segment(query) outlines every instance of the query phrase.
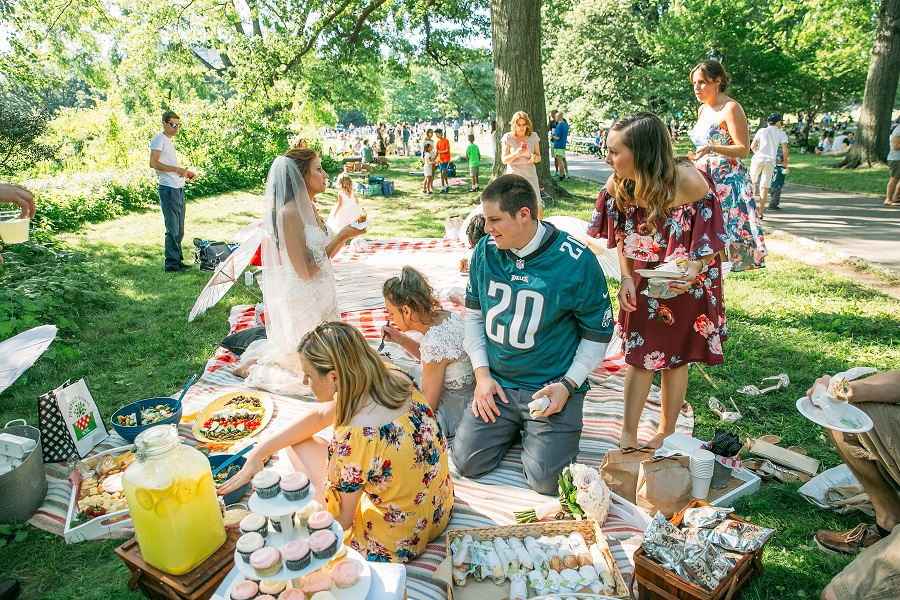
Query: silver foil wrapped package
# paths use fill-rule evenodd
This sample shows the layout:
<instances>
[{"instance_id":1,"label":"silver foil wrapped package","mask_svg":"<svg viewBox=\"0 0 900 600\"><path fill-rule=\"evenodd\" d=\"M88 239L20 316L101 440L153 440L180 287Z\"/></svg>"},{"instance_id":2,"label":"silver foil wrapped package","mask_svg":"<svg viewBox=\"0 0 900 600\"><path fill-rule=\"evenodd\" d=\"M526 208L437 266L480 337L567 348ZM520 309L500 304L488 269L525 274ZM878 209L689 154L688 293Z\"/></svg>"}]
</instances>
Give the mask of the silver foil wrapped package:
<instances>
[{"instance_id":1,"label":"silver foil wrapped package","mask_svg":"<svg viewBox=\"0 0 900 600\"><path fill-rule=\"evenodd\" d=\"M710 528L714 527L720 522L731 514L734 510L733 508L712 506L706 506L704 507L692 508L686 510L682 522L682 526L704 528Z\"/></svg>"},{"instance_id":2,"label":"silver foil wrapped package","mask_svg":"<svg viewBox=\"0 0 900 600\"><path fill-rule=\"evenodd\" d=\"M731 519L726 519L713 529L703 530L701 534L711 542L727 550L747 553L754 552L763 546L775 530L764 528L756 525Z\"/></svg>"},{"instance_id":3,"label":"silver foil wrapped package","mask_svg":"<svg viewBox=\"0 0 900 600\"><path fill-rule=\"evenodd\" d=\"M711 591L716 589L720 582L735 564L725 558L721 551L703 537L697 537L686 544L684 557L682 561L683 570L693 582Z\"/></svg>"},{"instance_id":4,"label":"silver foil wrapped package","mask_svg":"<svg viewBox=\"0 0 900 600\"><path fill-rule=\"evenodd\" d=\"M681 574L680 564L684 555L685 537L681 531L666 520L662 513L658 512L644 534L643 549L650 557L663 566Z\"/></svg>"}]
</instances>

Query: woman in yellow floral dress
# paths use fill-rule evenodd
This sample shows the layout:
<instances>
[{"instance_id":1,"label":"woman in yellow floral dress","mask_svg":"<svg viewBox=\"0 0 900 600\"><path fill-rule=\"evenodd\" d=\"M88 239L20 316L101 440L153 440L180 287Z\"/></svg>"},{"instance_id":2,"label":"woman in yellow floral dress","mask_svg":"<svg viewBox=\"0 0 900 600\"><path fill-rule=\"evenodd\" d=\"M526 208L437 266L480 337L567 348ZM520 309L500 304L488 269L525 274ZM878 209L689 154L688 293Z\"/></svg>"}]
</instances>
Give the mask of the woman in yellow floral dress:
<instances>
[{"instance_id":1,"label":"woman in yellow floral dress","mask_svg":"<svg viewBox=\"0 0 900 600\"><path fill-rule=\"evenodd\" d=\"M247 455L245 467L217 491L223 495L262 469L263 458L289 446L288 456L296 470L305 472L316 487L316 499L324 502L346 533L344 542L364 555L368 561L406 563L424 551L426 545L442 532L449 521L453 503L453 486L449 472L447 443L430 408L407 375L383 362L358 330L342 322L328 322L305 334L298 348L305 379L319 403L310 412L263 441ZM334 433L329 442L316 434L333 423Z\"/></svg>"},{"instance_id":2,"label":"woman in yellow floral dress","mask_svg":"<svg viewBox=\"0 0 900 600\"><path fill-rule=\"evenodd\" d=\"M309 383L318 399L335 397L334 434L328 447L327 474L325 493L327 507L346 531L346 542L369 560L388 562L407 562L424 551L426 545L444 530L449 520L453 502L453 488L448 465L447 444L434 415L421 394L404 373L388 368L356 328L336 321L321 326L306 336L298 347Z\"/></svg>"}]
</instances>

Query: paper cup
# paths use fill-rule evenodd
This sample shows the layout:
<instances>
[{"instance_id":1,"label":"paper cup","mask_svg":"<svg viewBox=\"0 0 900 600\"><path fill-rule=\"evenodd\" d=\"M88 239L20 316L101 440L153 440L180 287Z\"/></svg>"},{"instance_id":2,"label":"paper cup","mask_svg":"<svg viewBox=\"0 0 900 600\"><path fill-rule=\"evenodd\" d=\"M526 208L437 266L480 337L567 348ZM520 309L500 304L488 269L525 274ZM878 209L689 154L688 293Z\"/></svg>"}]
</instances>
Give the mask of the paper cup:
<instances>
[{"instance_id":1,"label":"paper cup","mask_svg":"<svg viewBox=\"0 0 900 600\"><path fill-rule=\"evenodd\" d=\"M709 491L712 477L712 473L704 477L697 476L692 473L691 479L692 487L691 491L692 497L701 500L707 498Z\"/></svg>"},{"instance_id":2,"label":"paper cup","mask_svg":"<svg viewBox=\"0 0 900 600\"><path fill-rule=\"evenodd\" d=\"M15 244L27 242L29 238L29 232L30 220L26 218L19 218L19 211L5 211L0 213L0 238L4 244Z\"/></svg>"},{"instance_id":3,"label":"paper cup","mask_svg":"<svg viewBox=\"0 0 900 600\"><path fill-rule=\"evenodd\" d=\"M690 470L692 475L700 477L711 477L713 473L715 461L715 456L712 452L705 450L699 449L692 452L690 459Z\"/></svg>"}]
</instances>

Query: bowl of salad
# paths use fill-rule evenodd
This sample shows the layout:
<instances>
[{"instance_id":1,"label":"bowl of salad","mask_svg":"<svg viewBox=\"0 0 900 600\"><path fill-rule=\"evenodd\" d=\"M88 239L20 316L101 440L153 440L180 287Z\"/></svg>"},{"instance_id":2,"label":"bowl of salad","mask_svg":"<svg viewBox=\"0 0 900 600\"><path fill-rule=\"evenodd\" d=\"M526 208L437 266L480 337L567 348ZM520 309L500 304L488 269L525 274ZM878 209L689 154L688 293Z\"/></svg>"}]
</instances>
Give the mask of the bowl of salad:
<instances>
[{"instance_id":1,"label":"bowl of salad","mask_svg":"<svg viewBox=\"0 0 900 600\"><path fill-rule=\"evenodd\" d=\"M214 483L217 487L235 475L246 462L245 457L240 457L229 467L227 467L218 473L214 478ZM248 483L233 491L225 495L223 499L226 505L230 505L240 501L250 486L250 481ZM212 454L208 456L211 468L213 470L232 457L232 454Z\"/></svg>"},{"instance_id":2,"label":"bowl of salad","mask_svg":"<svg viewBox=\"0 0 900 600\"><path fill-rule=\"evenodd\" d=\"M140 433L153 426L164 424L178 424L182 416L182 409L177 400L170 397L159 397L141 400L124 406L116 411L112 416L111 423L115 431L129 443L133 443L135 439Z\"/></svg>"}]
</instances>

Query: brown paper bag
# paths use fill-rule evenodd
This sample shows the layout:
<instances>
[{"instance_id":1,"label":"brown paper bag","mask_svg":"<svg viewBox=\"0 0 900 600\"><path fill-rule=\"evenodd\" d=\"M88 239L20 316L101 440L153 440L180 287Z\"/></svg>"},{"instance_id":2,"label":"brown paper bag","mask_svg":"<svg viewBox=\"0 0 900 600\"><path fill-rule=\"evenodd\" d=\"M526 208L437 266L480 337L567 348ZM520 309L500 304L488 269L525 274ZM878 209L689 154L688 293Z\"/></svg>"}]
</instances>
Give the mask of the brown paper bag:
<instances>
[{"instance_id":1,"label":"brown paper bag","mask_svg":"<svg viewBox=\"0 0 900 600\"><path fill-rule=\"evenodd\" d=\"M652 459L655 451L651 449L615 449L607 452L602 462L600 469L601 476L611 491L634 503L636 498L637 480L641 462Z\"/></svg>"},{"instance_id":2,"label":"brown paper bag","mask_svg":"<svg viewBox=\"0 0 900 600\"><path fill-rule=\"evenodd\" d=\"M658 458L641 463L637 483L636 504L650 515L655 515L658 510L668 519L680 510L691 501L691 486L690 457L681 455Z\"/></svg>"}]
</instances>

